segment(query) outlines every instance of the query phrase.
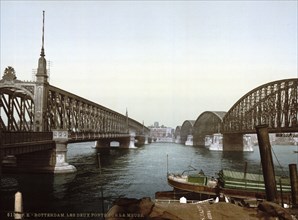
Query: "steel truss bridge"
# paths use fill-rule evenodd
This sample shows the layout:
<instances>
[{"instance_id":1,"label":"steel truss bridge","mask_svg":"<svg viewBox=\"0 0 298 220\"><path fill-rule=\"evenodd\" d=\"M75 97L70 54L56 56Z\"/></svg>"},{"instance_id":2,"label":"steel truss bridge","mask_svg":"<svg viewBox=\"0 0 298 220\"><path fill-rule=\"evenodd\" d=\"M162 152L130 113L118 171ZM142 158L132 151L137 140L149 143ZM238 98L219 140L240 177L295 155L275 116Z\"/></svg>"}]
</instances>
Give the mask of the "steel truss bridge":
<instances>
[{"instance_id":1,"label":"steel truss bridge","mask_svg":"<svg viewBox=\"0 0 298 220\"><path fill-rule=\"evenodd\" d=\"M66 130L73 134L93 133L104 136L119 134L128 134L128 130L133 130L137 134L149 133L149 129L142 124L130 118L126 115L123 115L105 107L78 96L48 84L44 86L45 88L45 97L41 97L42 93L40 92L41 88L36 82L26 82L17 80L11 67L6 70L2 80L0 80L0 106L1 116L0 121L1 125L0 129L4 131L8 131L12 132L17 131L41 131ZM13 76L8 77L13 74Z\"/></svg>"},{"instance_id":2,"label":"steel truss bridge","mask_svg":"<svg viewBox=\"0 0 298 220\"><path fill-rule=\"evenodd\" d=\"M175 136L179 136L178 132L180 133L182 143L188 135L193 135L193 141L195 145L204 145L204 136L216 133L222 133L224 136L224 145L234 145L228 140L238 140L232 150L239 149L239 144L242 140L240 137L244 134L256 133L255 126L262 124L268 124L270 133L285 133L298 132L298 81L297 77L292 79L285 79L267 83L256 88L247 93L234 104L228 112L220 111L206 111L199 115L196 121L186 120L180 128L179 126L179 132L176 128Z\"/></svg>"},{"instance_id":3,"label":"steel truss bridge","mask_svg":"<svg viewBox=\"0 0 298 220\"><path fill-rule=\"evenodd\" d=\"M30 82L18 80L14 68L9 66L4 71L0 84L0 163L5 156L12 155L24 155L23 158L16 158L22 161L29 161L38 157L42 158L40 164L36 164L35 168L39 166L44 167L51 172L74 172L75 168L66 162L67 143L72 142L90 141L97 140L96 147L110 147L111 142L118 142L120 147L134 147L135 141L140 145L145 143L146 139L149 135L149 129L142 124L133 119L129 118L127 113L123 115L103 106L49 84L48 79L47 66L47 62L45 58L44 41L44 13L43 11L42 45L36 75L36 81ZM47 132L52 132L52 137L50 140ZM38 155L40 151L44 152Z\"/></svg>"},{"instance_id":4,"label":"steel truss bridge","mask_svg":"<svg viewBox=\"0 0 298 220\"><path fill-rule=\"evenodd\" d=\"M37 75L37 80L34 82L21 81L17 79L15 71L12 67L7 67L0 82L0 114L1 156L2 158L8 155L20 155L44 150L54 149L57 158L55 163L66 164L67 143L73 142L92 141L97 141L97 147L109 147L111 142L115 141L119 143L120 147L134 147L135 141L140 145L145 143L149 135L149 129L142 124L126 115L121 114L103 106L71 93L53 86L48 83L45 63L45 58L41 56ZM40 139L36 137L47 137ZM73 166L70 170L74 171ZM51 137L49 140L49 131Z\"/></svg>"},{"instance_id":5,"label":"steel truss bridge","mask_svg":"<svg viewBox=\"0 0 298 220\"><path fill-rule=\"evenodd\" d=\"M293 79L288 79L271 82L258 87L249 92L237 101L231 108L223 118L222 129L223 133L255 133L255 125L268 124L270 132L276 133L287 132L298 132L298 120L297 122L298 114L298 78Z\"/></svg>"}]
</instances>

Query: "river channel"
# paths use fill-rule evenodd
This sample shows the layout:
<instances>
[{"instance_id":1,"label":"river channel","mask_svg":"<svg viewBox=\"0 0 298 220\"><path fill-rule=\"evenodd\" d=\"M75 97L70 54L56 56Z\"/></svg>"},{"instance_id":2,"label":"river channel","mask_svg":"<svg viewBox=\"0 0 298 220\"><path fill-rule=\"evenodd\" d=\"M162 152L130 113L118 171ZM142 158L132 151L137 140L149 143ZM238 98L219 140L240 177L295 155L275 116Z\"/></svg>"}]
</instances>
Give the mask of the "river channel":
<instances>
[{"instance_id":1,"label":"river channel","mask_svg":"<svg viewBox=\"0 0 298 220\"><path fill-rule=\"evenodd\" d=\"M187 146L171 143L154 143L134 149L127 149L111 148L107 154L100 153L100 169L97 162L97 152L93 142L84 143L70 144L68 147L68 162L77 168L77 173L65 175L31 174L3 174L2 181L12 181L11 191L1 192L0 208L1 214L1 219L12 219L10 213L13 209L14 204L13 195L16 190L22 192L24 204L24 211L34 217L40 214L39 219L43 218L42 213L64 213L69 214L74 213L77 215L75 219L85 219L79 217L78 213L97 213L97 219L100 219L100 213L105 213L115 199L125 197L131 197L135 198L150 197L154 199L155 191L166 191L172 189L167 184L166 177L167 171L171 172L180 173L192 167L203 170L206 175L215 176L218 171L222 168L243 171L245 166L246 161L248 165L248 172L261 173L260 156L258 146L254 146L254 152L224 152L210 151L203 147ZM298 154L293 152L297 150L297 146L289 145L273 145L275 169L276 174L280 175L284 174L288 175L288 164L294 163L298 164Z\"/></svg>"}]
</instances>

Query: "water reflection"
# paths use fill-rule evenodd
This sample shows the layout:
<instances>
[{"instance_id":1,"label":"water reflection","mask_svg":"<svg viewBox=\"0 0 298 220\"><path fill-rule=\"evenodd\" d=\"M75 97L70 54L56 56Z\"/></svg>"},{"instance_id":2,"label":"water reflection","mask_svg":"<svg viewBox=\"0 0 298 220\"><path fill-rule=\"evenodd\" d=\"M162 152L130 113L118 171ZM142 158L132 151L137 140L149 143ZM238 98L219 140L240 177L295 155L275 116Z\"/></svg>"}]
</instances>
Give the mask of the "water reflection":
<instances>
[{"instance_id":1,"label":"water reflection","mask_svg":"<svg viewBox=\"0 0 298 220\"><path fill-rule=\"evenodd\" d=\"M69 187L69 184L73 182L76 176L76 174L68 173L70 174L58 174L54 176L53 181L53 194L55 198L62 199L66 196L68 187Z\"/></svg>"}]
</instances>

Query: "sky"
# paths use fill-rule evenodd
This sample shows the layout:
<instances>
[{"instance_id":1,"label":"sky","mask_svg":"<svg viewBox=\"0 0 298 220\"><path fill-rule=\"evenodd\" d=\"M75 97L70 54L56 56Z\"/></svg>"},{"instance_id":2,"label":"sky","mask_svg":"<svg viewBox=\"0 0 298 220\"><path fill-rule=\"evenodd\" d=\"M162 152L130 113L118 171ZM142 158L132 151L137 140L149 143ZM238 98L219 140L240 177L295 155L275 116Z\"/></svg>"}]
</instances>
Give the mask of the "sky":
<instances>
[{"instance_id":1,"label":"sky","mask_svg":"<svg viewBox=\"0 0 298 220\"><path fill-rule=\"evenodd\" d=\"M245 94L259 86L272 81L298 77L297 14L297 1L177 1L37 1L16 1L0 0L1 13L1 45L1 78L7 66L14 66L18 80L32 80L32 72L37 66L41 48L42 30L42 11L45 10L45 52L47 61L50 61L50 84L100 104L122 114L127 110L130 117L148 126L157 123L174 128L182 124L186 120L196 120L203 111L227 111Z\"/></svg>"}]
</instances>

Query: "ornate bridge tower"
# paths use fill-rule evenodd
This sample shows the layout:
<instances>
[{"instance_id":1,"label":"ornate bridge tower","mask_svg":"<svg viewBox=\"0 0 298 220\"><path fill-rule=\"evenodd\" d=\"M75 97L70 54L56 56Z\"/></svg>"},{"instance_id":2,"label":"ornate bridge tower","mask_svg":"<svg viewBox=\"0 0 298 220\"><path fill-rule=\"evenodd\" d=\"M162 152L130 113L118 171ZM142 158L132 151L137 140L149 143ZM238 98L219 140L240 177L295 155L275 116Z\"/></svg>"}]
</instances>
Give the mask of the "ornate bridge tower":
<instances>
[{"instance_id":1,"label":"ornate bridge tower","mask_svg":"<svg viewBox=\"0 0 298 220\"><path fill-rule=\"evenodd\" d=\"M43 10L43 16L42 37L42 46L40 56L38 63L38 67L36 77L36 83L34 100L35 106L35 120L34 118L35 131L47 131L48 129L46 116L47 108L47 103L48 85L49 87L48 79L46 62L44 48L44 22L45 18L44 14L45 12Z\"/></svg>"}]
</instances>

